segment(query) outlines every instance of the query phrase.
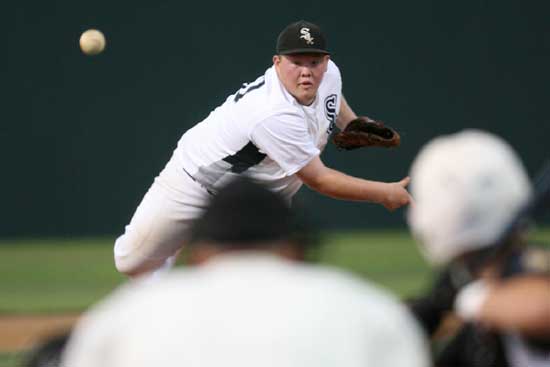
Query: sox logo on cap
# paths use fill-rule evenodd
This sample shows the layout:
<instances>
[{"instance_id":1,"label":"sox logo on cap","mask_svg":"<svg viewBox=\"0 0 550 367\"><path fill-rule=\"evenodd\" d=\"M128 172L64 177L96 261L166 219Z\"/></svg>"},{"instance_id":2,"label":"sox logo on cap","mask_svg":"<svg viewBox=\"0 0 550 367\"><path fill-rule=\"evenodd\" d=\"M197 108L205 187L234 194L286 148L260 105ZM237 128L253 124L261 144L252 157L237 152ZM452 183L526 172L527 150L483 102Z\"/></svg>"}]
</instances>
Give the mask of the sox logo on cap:
<instances>
[{"instance_id":1,"label":"sox logo on cap","mask_svg":"<svg viewBox=\"0 0 550 367\"><path fill-rule=\"evenodd\" d=\"M311 45L314 44L314 38L311 36L309 28L304 27L300 29L300 33L302 34L300 37L300 38L305 40L307 44Z\"/></svg>"}]
</instances>

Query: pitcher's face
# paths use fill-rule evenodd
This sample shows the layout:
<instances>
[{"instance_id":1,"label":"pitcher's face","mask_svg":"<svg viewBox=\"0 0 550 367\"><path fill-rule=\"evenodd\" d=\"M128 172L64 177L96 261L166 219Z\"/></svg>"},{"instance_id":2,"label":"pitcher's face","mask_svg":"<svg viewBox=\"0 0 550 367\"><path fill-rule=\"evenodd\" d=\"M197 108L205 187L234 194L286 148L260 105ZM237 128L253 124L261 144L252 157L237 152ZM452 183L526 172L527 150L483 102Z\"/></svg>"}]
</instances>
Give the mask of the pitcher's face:
<instances>
[{"instance_id":1,"label":"pitcher's face","mask_svg":"<svg viewBox=\"0 0 550 367\"><path fill-rule=\"evenodd\" d=\"M323 54L293 54L289 55L274 55L273 61L279 78L288 92L295 97L298 102L303 105L310 105L315 99L319 87L324 75L327 70L328 61L331 56Z\"/></svg>"}]
</instances>

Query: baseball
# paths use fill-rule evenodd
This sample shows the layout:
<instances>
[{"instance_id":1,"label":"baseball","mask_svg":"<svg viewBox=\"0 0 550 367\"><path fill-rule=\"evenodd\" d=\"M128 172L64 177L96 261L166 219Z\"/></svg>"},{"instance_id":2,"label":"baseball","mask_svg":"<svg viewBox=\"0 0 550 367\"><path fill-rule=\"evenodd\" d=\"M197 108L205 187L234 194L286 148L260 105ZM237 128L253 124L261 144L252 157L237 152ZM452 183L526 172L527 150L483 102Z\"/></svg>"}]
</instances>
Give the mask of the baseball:
<instances>
[{"instance_id":1,"label":"baseball","mask_svg":"<svg viewBox=\"0 0 550 367\"><path fill-rule=\"evenodd\" d=\"M106 45L106 41L104 36L102 32L98 30L94 29L89 29L82 33L79 43L80 43L80 47L83 53L87 55L96 55L102 52Z\"/></svg>"}]
</instances>

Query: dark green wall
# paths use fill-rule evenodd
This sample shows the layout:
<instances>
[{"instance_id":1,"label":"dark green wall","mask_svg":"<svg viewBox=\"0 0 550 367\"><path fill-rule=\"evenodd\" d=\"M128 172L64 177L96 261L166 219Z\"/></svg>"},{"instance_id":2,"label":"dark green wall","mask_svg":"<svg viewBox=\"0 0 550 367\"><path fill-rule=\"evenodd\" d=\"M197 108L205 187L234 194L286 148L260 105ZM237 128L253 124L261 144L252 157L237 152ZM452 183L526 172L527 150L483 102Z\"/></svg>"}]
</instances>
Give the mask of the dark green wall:
<instances>
[{"instance_id":1,"label":"dark green wall","mask_svg":"<svg viewBox=\"0 0 550 367\"><path fill-rule=\"evenodd\" d=\"M0 236L116 234L122 230L148 186L170 155L180 135L246 81L253 79L270 65L276 34L289 22L302 18L319 23L328 35L331 50L343 73L345 94L355 111L390 122L402 132L403 146L394 151L370 150L343 153L331 147L323 154L327 164L352 174L379 180L396 180L407 174L408 168L420 146L437 134L453 132L466 127L486 128L508 139L522 155L531 175L549 154L548 90L550 57L549 2L517 0L413 1L292 1L192 2L176 1L138 2L65 0L14 2L3 6L7 26L2 54L2 108L0 134L2 170ZM390 214L378 206L330 200L303 188L298 198L311 206L314 220L328 227L375 227L404 225L403 210ZM80 33L91 26L104 30L109 44L105 53L93 58L82 56L77 45Z\"/></svg>"}]
</instances>

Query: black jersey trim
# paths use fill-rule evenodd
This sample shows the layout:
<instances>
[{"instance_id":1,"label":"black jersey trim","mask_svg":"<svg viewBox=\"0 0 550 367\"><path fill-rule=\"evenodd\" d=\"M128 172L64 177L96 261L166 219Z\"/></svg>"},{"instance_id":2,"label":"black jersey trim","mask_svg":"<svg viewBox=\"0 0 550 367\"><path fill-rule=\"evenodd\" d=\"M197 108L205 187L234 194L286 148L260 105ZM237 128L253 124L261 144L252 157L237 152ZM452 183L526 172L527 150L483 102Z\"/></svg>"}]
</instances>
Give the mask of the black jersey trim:
<instances>
[{"instance_id":1,"label":"black jersey trim","mask_svg":"<svg viewBox=\"0 0 550 367\"><path fill-rule=\"evenodd\" d=\"M244 172L253 166L260 163L267 155L260 152L258 147L251 142L246 145L239 151L233 155L226 157L222 160L227 162L232 165L231 172L236 173L240 173Z\"/></svg>"},{"instance_id":2,"label":"black jersey trim","mask_svg":"<svg viewBox=\"0 0 550 367\"><path fill-rule=\"evenodd\" d=\"M238 92L235 96L234 101L235 102L237 102L248 93L263 86L265 84L265 80L262 80L259 84L255 85L254 85L249 88L243 93Z\"/></svg>"}]
</instances>

